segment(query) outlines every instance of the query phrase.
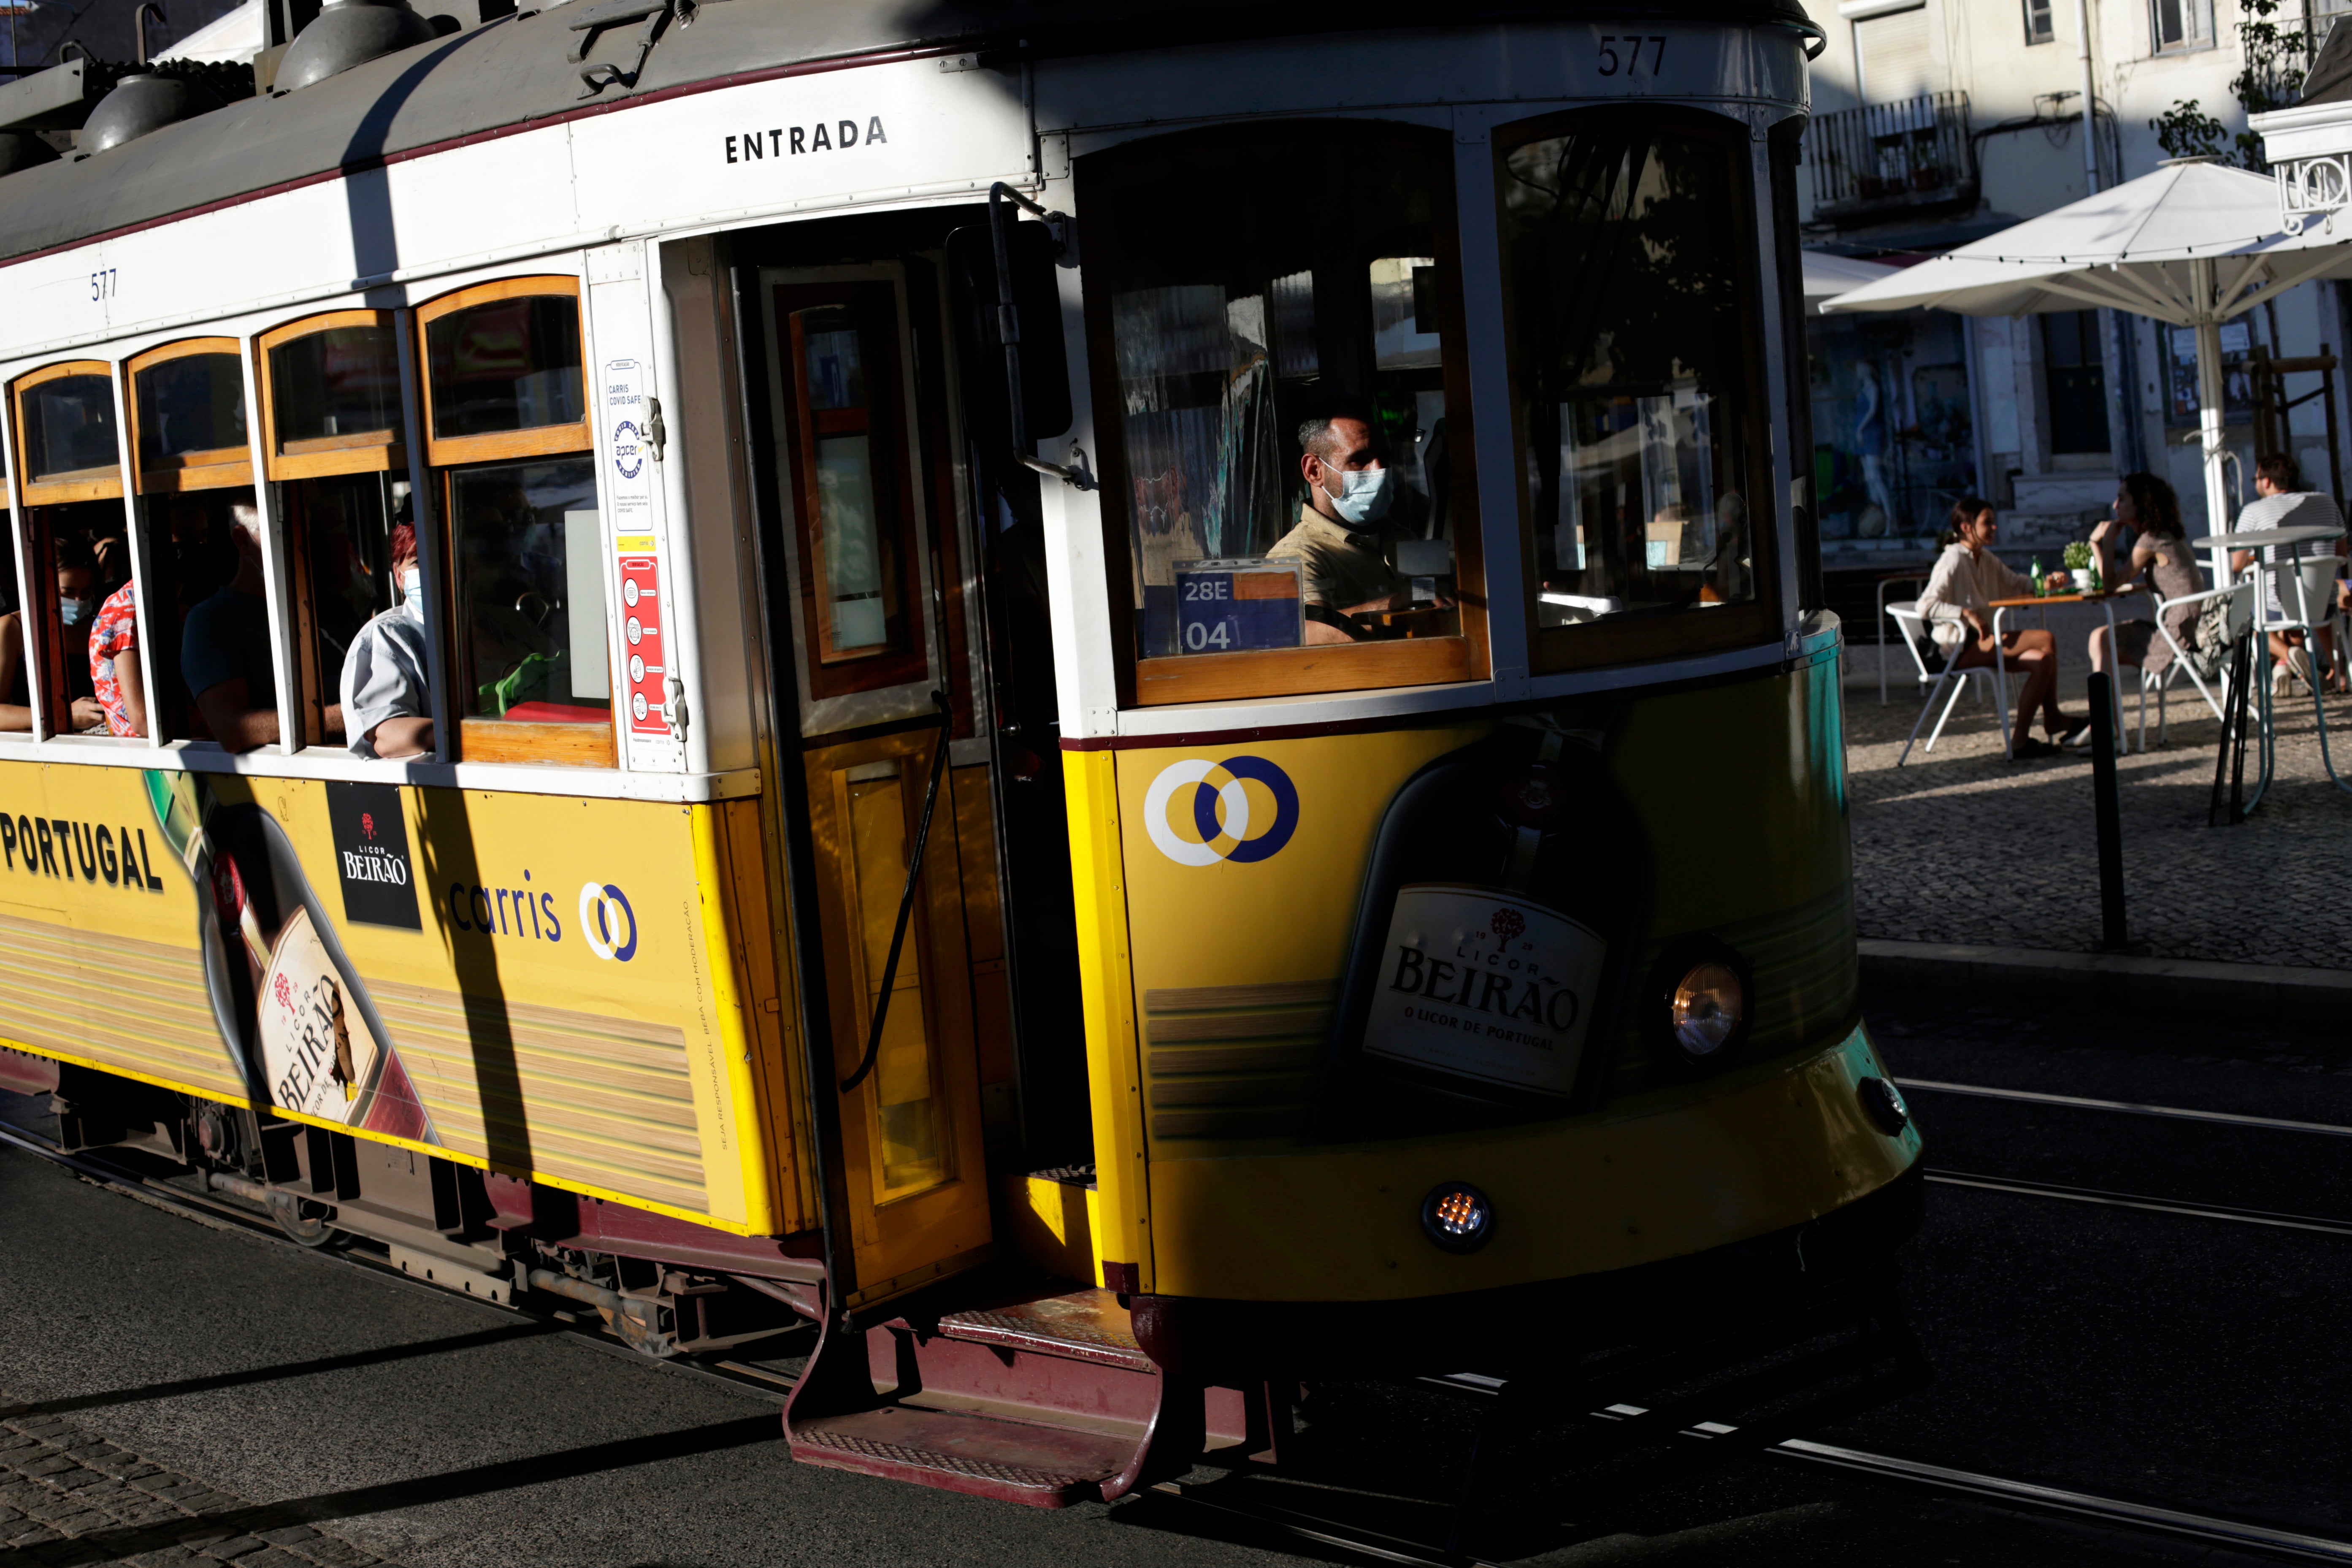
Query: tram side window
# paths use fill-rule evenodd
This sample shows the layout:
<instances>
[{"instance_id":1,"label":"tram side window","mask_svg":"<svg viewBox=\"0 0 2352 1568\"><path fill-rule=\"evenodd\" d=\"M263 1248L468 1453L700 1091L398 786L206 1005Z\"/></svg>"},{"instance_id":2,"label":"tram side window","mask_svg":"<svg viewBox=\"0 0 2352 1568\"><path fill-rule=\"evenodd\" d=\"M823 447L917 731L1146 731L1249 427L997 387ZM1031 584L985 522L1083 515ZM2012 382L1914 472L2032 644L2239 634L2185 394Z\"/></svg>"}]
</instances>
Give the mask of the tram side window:
<instances>
[{"instance_id":1,"label":"tram side window","mask_svg":"<svg viewBox=\"0 0 2352 1568\"><path fill-rule=\"evenodd\" d=\"M1537 569L1538 664L1549 668L1613 658L1649 656L1760 635L1768 628L1759 582L1769 570L1769 507L1752 504L1762 473L1748 227L1735 216L1748 208L1745 132L1652 112L1598 111L1542 121L1498 135L1507 311L1521 440L1521 484ZM1698 610L1714 616L1677 631Z\"/></svg>"},{"instance_id":2,"label":"tram side window","mask_svg":"<svg viewBox=\"0 0 2352 1568\"><path fill-rule=\"evenodd\" d=\"M437 440L575 423L584 418L578 305L572 298L537 295L495 300L457 310L431 321L425 331L434 392L433 432Z\"/></svg>"},{"instance_id":3,"label":"tram side window","mask_svg":"<svg viewBox=\"0 0 2352 1568\"><path fill-rule=\"evenodd\" d=\"M26 543L25 604L16 604L14 562L10 562L9 606L0 616L0 731L32 731L37 692L47 733L135 733L113 721L119 710L111 660L104 657L97 632L131 575L111 367L100 362L73 362L36 371L16 384L16 458L26 507L11 520Z\"/></svg>"},{"instance_id":4,"label":"tram side window","mask_svg":"<svg viewBox=\"0 0 2352 1568\"><path fill-rule=\"evenodd\" d=\"M480 760L558 762L610 765L614 748L602 535L593 463L583 458L462 470L449 477L450 517L458 604L457 654L467 755Z\"/></svg>"},{"instance_id":5,"label":"tram side window","mask_svg":"<svg viewBox=\"0 0 2352 1568\"><path fill-rule=\"evenodd\" d=\"M33 729L32 684L40 680L49 733L137 734L118 721L121 697L97 637L100 607L128 584L128 556L122 510L118 500L28 509L32 604L25 611L12 606L0 623L0 730L22 732Z\"/></svg>"},{"instance_id":6,"label":"tram side window","mask_svg":"<svg viewBox=\"0 0 2352 1568\"><path fill-rule=\"evenodd\" d=\"M306 744L342 747L362 757L400 758L430 755L436 744L428 674L431 617L422 593L403 420L397 331L390 312L344 311L278 328L262 340L269 408L271 488L288 546L294 593L297 708Z\"/></svg>"},{"instance_id":7,"label":"tram side window","mask_svg":"<svg viewBox=\"0 0 2352 1568\"><path fill-rule=\"evenodd\" d=\"M1465 404L1449 137L1423 128L1353 121L1223 130L1154 139L1094 155L1082 163L1087 248L1108 284L1089 293L1117 400L1107 480L1122 510L1139 700L1394 684L1462 676L1466 605L1476 602L1475 529L1454 526L1467 511L1469 465L1451 460ZM1166 196L1208 160L1231 173L1211 214L1167 223ZM1325 655L1285 653L1326 644Z\"/></svg>"},{"instance_id":8,"label":"tram side window","mask_svg":"<svg viewBox=\"0 0 2352 1568\"><path fill-rule=\"evenodd\" d=\"M606 583L609 567L584 406L577 279L526 277L462 290L419 308L426 360L429 454L443 489L453 584L451 689L463 755L469 760L610 766L617 761Z\"/></svg>"}]
</instances>

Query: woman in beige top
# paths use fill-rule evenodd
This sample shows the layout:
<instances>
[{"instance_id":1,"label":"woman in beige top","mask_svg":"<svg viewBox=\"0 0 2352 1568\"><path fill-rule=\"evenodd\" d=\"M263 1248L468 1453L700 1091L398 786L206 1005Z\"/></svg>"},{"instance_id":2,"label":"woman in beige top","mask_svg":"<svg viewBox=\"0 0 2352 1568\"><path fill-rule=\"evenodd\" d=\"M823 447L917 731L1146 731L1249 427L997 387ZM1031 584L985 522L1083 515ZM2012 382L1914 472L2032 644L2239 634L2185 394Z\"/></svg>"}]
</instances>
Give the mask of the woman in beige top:
<instances>
[{"instance_id":1,"label":"woman in beige top","mask_svg":"<svg viewBox=\"0 0 2352 1568\"><path fill-rule=\"evenodd\" d=\"M1955 670L1996 666L1991 599L2032 596L2035 587L2031 578L2011 569L1990 552L1999 527L1991 503L1971 495L1955 502L1943 540L1945 546L1917 607ZM2053 637L2046 629L2007 629L2000 637L2000 653L2009 667L2027 676L2017 705L2011 754L2013 761L2049 756L2088 729L2088 719L2070 719L2059 708L2056 697L2057 662ZM2032 716L2039 710L2051 742L2035 740L2030 732Z\"/></svg>"},{"instance_id":2,"label":"woman in beige top","mask_svg":"<svg viewBox=\"0 0 2352 1568\"><path fill-rule=\"evenodd\" d=\"M2121 479L2111 519L2098 523L2089 539L2102 583L2112 592L2147 576L2153 597L2171 602L2203 591L2201 574L2186 540L2176 493L2167 481L2150 473L2135 473ZM2109 629L2102 625L2089 635L2089 655L2094 671L2105 672L2117 661L2153 675L2168 668L2175 657L2172 644L2157 636L2154 623L2135 619L2115 628L2115 641L2120 654L2109 651ZM2184 651L2193 644L2198 605L2180 605L2168 610L2162 619L2174 642ZM2119 531L2127 526L2138 531L2128 559L2119 563L2113 558Z\"/></svg>"}]
</instances>

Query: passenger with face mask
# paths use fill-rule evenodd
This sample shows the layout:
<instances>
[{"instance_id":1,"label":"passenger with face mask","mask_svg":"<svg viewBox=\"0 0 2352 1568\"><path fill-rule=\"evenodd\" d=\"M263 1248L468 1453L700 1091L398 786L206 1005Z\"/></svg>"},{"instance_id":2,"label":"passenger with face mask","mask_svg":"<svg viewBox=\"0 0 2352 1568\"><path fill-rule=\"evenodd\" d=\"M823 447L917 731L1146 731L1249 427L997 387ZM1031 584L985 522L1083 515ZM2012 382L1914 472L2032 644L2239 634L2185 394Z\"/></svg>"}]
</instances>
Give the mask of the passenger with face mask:
<instances>
[{"instance_id":1,"label":"passenger with face mask","mask_svg":"<svg viewBox=\"0 0 2352 1568\"><path fill-rule=\"evenodd\" d=\"M1307 497L1297 525L1269 550L1268 560L1298 560L1304 566L1304 598L1308 608L1303 640L1312 645L1361 641L1379 633L1346 619L1350 615L1410 607L1410 584L1391 568L1397 533L1382 525L1395 501L1398 486L1377 433L1369 419L1353 411L1327 413L1307 419L1297 427Z\"/></svg>"},{"instance_id":2,"label":"passenger with face mask","mask_svg":"<svg viewBox=\"0 0 2352 1568\"><path fill-rule=\"evenodd\" d=\"M59 541L56 550L57 604L65 662L62 673L70 707L62 727L52 715L51 728L77 733L107 729L107 712L91 691L86 651L97 604L95 563L87 545L77 538ZM0 616L0 731L30 731L33 726L25 651L26 633L20 612Z\"/></svg>"},{"instance_id":3,"label":"passenger with face mask","mask_svg":"<svg viewBox=\"0 0 2352 1568\"><path fill-rule=\"evenodd\" d=\"M351 751L362 757L391 759L431 755L435 743L426 662L428 636L414 525L403 521L390 535L393 574L401 598L398 605L373 616L354 637L341 669L340 692Z\"/></svg>"}]
</instances>

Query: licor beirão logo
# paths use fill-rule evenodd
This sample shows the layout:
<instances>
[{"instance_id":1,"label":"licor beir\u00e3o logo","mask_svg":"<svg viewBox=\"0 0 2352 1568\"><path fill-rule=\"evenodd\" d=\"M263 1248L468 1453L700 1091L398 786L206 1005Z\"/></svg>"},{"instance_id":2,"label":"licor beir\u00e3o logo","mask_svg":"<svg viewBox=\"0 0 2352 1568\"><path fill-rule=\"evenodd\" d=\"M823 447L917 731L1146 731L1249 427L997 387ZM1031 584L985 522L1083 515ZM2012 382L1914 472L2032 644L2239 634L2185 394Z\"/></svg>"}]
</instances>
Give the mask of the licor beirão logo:
<instances>
[{"instance_id":1,"label":"licor beir\u00e3o logo","mask_svg":"<svg viewBox=\"0 0 2352 1568\"><path fill-rule=\"evenodd\" d=\"M1298 825L1300 809L1297 787L1279 767L1260 756L1238 755L1218 762L1192 758L1171 764L1154 779L1146 795L1144 824L1155 847L1181 866L1206 867L1222 860L1246 863L1266 860L1286 846ZM1255 810L1244 780L1257 783L1270 800L1271 811ZM1171 816L1179 816L1189 832L1181 831Z\"/></svg>"},{"instance_id":2,"label":"licor beir\u00e3o logo","mask_svg":"<svg viewBox=\"0 0 2352 1568\"><path fill-rule=\"evenodd\" d=\"M600 959L627 962L634 957L638 946L638 931L629 901L617 886L592 881L583 884L579 899L578 910L583 937L591 951Z\"/></svg>"}]
</instances>

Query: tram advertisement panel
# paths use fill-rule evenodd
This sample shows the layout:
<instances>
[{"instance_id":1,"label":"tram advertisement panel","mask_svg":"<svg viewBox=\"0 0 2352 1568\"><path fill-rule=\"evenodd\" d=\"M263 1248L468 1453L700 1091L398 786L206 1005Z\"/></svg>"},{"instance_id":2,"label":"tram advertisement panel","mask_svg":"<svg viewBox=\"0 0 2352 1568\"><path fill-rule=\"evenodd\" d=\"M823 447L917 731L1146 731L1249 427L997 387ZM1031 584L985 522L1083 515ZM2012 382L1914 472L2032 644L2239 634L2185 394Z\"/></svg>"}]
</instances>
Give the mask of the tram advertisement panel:
<instances>
[{"instance_id":1,"label":"tram advertisement panel","mask_svg":"<svg viewBox=\"0 0 2352 1568\"><path fill-rule=\"evenodd\" d=\"M719 1004L737 988L715 984L698 851L698 806L28 763L0 764L0 1037L39 1052L310 1121L442 1151L702 1219L740 1221L766 1202L759 1142L736 1126L748 1101L740 1009Z\"/></svg>"}]
</instances>

